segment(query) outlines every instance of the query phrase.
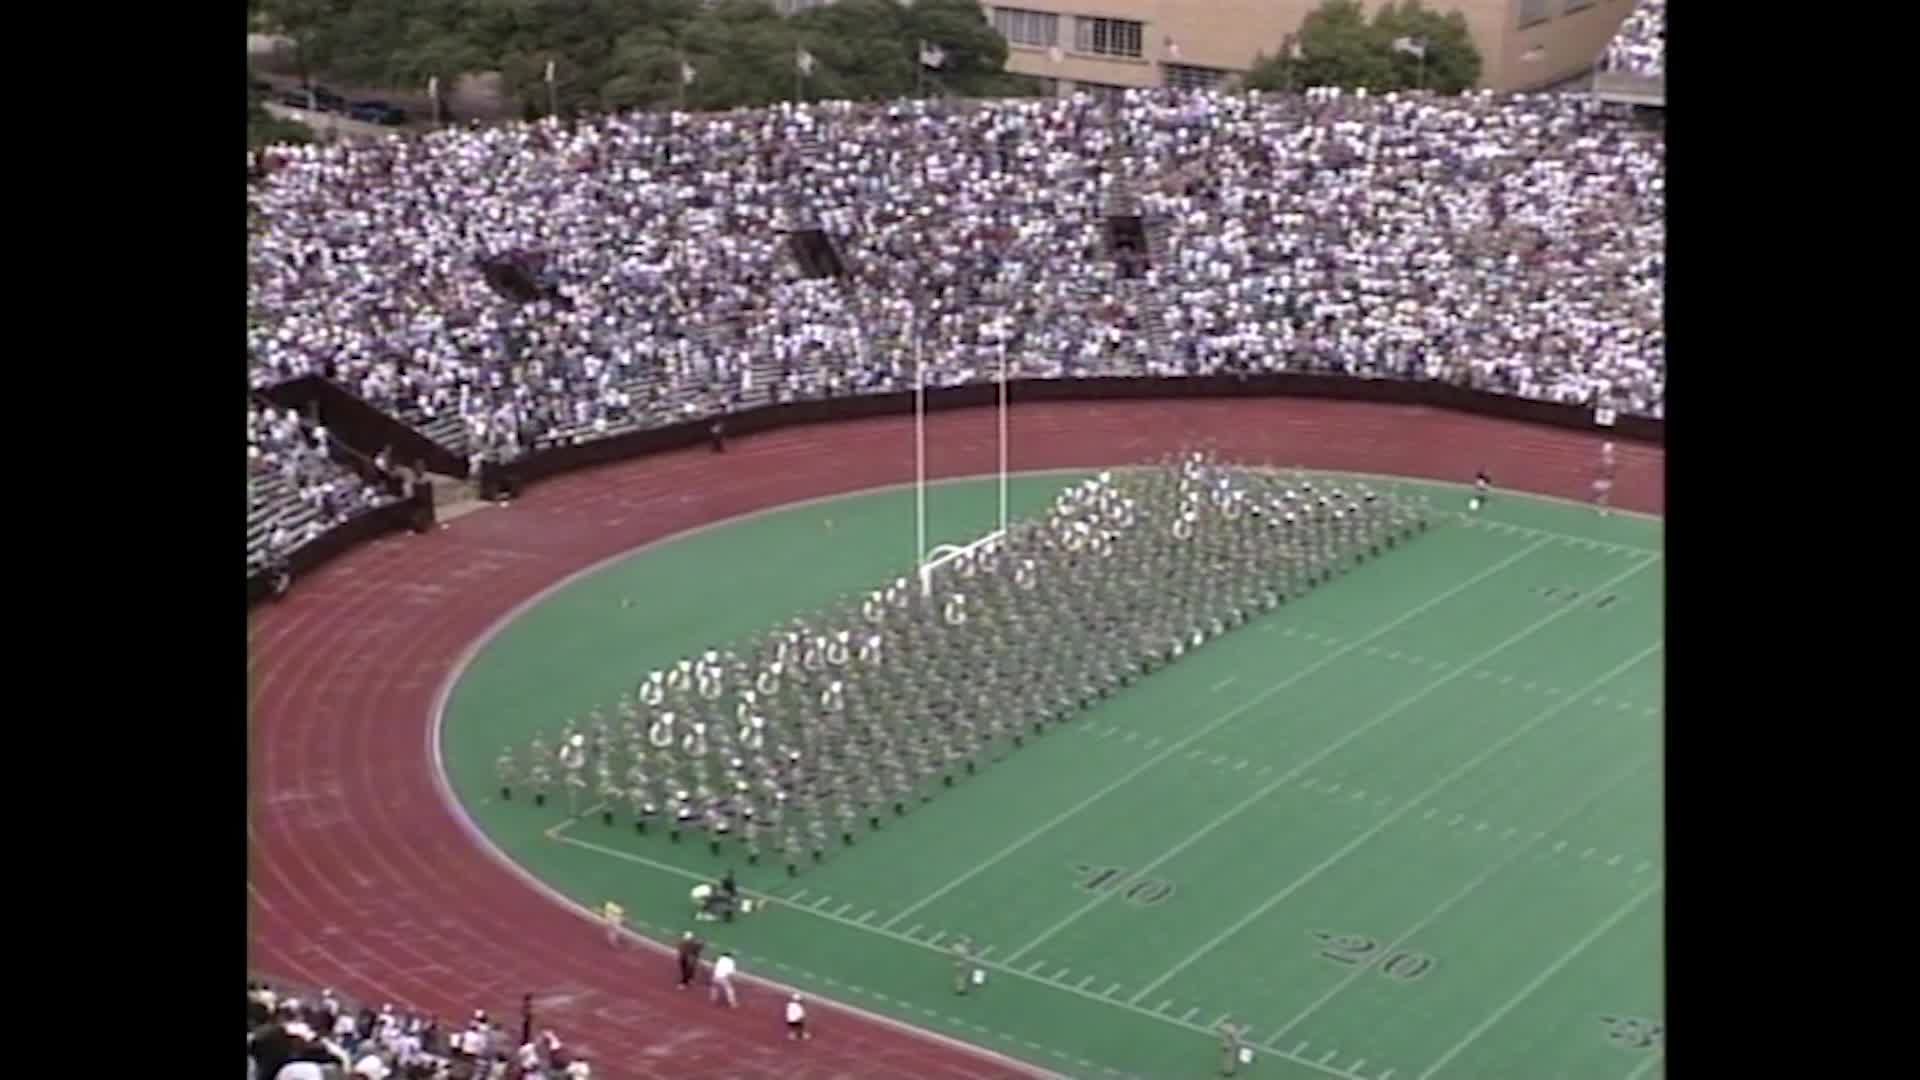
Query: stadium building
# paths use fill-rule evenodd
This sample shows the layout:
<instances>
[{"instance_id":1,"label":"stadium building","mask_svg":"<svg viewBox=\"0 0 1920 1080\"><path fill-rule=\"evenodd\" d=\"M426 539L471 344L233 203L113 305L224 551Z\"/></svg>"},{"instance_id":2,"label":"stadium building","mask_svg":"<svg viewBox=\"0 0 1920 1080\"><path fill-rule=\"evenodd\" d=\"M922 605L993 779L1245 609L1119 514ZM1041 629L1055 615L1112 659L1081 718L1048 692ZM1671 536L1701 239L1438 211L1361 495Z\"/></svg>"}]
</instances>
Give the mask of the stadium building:
<instances>
[{"instance_id":1,"label":"stadium building","mask_svg":"<svg viewBox=\"0 0 1920 1080\"><path fill-rule=\"evenodd\" d=\"M1318 0L1017 0L1017 4L987 4L990 19L1010 43L1009 71L1056 80L1067 90L1165 86L1195 88L1219 85L1251 68L1260 54L1278 52L1286 35L1294 31ZM1483 59L1482 86L1497 90L1529 90L1561 83L1588 70L1633 5L1635 0L1430 0L1431 9L1463 12ZM1381 7L1381 0L1368 0L1369 11Z\"/></svg>"},{"instance_id":2,"label":"stadium building","mask_svg":"<svg viewBox=\"0 0 1920 1080\"><path fill-rule=\"evenodd\" d=\"M1010 3L983 3L989 19L1010 43L1009 71L1052 81L1061 94L1082 90L1095 94L1136 87L1208 88L1221 85L1251 69L1260 53L1274 54L1319 0L1016 0ZM1587 73L1636 0L1427 0L1431 10L1463 12L1483 59L1482 87L1502 91L1545 89ZM789 15L826 4L831 0L774 0ZM1384 0L1365 0L1370 13Z\"/></svg>"}]
</instances>

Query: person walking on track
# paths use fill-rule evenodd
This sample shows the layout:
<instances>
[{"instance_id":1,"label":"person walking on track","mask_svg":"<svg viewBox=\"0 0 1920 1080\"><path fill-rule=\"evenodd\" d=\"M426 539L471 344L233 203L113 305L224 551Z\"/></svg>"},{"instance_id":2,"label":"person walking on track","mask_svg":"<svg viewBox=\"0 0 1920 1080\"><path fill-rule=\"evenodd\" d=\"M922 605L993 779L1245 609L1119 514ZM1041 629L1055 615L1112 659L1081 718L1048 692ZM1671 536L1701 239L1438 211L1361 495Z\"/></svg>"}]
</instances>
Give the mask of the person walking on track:
<instances>
[{"instance_id":1,"label":"person walking on track","mask_svg":"<svg viewBox=\"0 0 1920 1080\"><path fill-rule=\"evenodd\" d=\"M684 990L693 984L698 973L700 957L706 943L690 931L685 931L681 940L676 946L676 955L679 972L679 978L677 989Z\"/></svg>"},{"instance_id":2,"label":"person walking on track","mask_svg":"<svg viewBox=\"0 0 1920 1080\"><path fill-rule=\"evenodd\" d=\"M618 948L620 944L624 918L624 910L622 906L610 900L604 903L602 912L605 923L607 941L610 947Z\"/></svg>"},{"instance_id":3,"label":"person walking on track","mask_svg":"<svg viewBox=\"0 0 1920 1080\"><path fill-rule=\"evenodd\" d=\"M711 977L710 1000L717 1002L723 999L729 1008L735 1008L738 1004L733 980L736 970L736 964L730 951L723 951L714 964Z\"/></svg>"},{"instance_id":4,"label":"person walking on track","mask_svg":"<svg viewBox=\"0 0 1920 1080\"><path fill-rule=\"evenodd\" d=\"M806 1012L800 994L794 993L785 1007L785 1017L789 1040L802 1041L811 1038L806 1029Z\"/></svg>"}]
</instances>

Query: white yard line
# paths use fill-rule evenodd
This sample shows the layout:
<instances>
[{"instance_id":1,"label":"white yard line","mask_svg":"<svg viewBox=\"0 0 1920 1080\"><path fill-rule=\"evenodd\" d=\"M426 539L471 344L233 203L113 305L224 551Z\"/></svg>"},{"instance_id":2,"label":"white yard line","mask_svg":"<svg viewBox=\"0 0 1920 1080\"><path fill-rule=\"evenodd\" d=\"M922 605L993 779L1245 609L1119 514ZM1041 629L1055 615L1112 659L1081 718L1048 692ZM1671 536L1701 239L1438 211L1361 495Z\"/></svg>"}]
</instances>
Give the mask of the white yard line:
<instances>
[{"instance_id":1,"label":"white yard line","mask_svg":"<svg viewBox=\"0 0 1920 1080\"><path fill-rule=\"evenodd\" d=\"M1548 540L1535 541L1449 589L1406 611L1362 637L1339 648L1176 741L1099 790L1023 836L979 864L904 909L881 926L887 929L976 877L1165 760L1284 689L1430 609L1492 577L1545 546Z\"/></svg>"},{"instance_id":2,"label":"white yard line","mask_svg":"<svg viewBox=\"0 0 1920 1080\"><path fill-rule=\"evenodd\" d=\"M1649 1056L1627 1076L1624 1080L1637 1080L1646 1074L1662 1060L1665 1051L1661 1050Z\"/></svg>"},{"instance_id":3,"label":"white yard line","mask_svg":"<svg viewBox=\"0 0 1920 1080\"><path fill-rule=\"evenodd\" d=\"M1468 1046L1528 998L1543 984L1576 958L1596 940L1664 886L1662 880L1656 880L1636 894L1570 948L1506 1002L1470 1031L1419 1076L1418 1080L1429 1080Z\"/></svg>"},{"instance_id":4,"label":"white yard line","mask_svg":"<svg viewBox=\"0 0 1920 1080\"><path fill-rule=\"evenodd\" d=\"M976 965L1012 978L1017 978L1203 1035L1217 1035L1212 1029L1090 991L1080 989L1069 983L1057 983L1000 962L975 959ZM784 907L791 911L917 948L944 957L946 951L901 933L835 916L829 912L802 906L787 905L774 895L743 889L743 893L767 903ZM708 876L637 854L562 835L556 841L640 865L677 877L698 882L709 881ZM1254 1045L1255 1049L1314 1069L1327 1075L1345 1077L1342 1071L1266 1046Z\"/></svg>"},{"instance_id":5,"label":"white yard line","mask_svg":"<svg viewBox=\"0 0 1920 1080\"><path fill-rule=\"evenodd\" d=\"M1390 955L1445 913L1474 892L1501 870L1517 861L1536 841L1529 841L1516 847L1494 862L1446 900L1381 948L1381 955ZM1552 831L1564 826L1602 797L1639 772L1654 756L1650 754L1638 759L1563 812L1546 831ZM1339 982L1290 1020L1270 1038L1276 1040L1289 1032L1368 972L1370 967L1358 966Z\"/></svg>"},{"instance_id":6,"label":"white yard line","mask_svg":"<svg viewBox=\"0 0 1920 1080\"><path fill-rule=\"evenodd\" d=\"M1278 788L1439 688L1455 680L1473 667L1566 616L1577 608L1558 608L1489 649L1351 730L1321 750L1303 760L1152 861L1128 875L1128 880L1138 880L1231 820ZM1013 953L1008 959L1016 958L1045 941L1122 890L1099 893L1075 911ZM1655 557L1642 560L1593 588L1605 588L1629 577L1657 561ZM1345 649L1329 654L1329 658L1341 656ZM1344 648L1364 643L1364 638ZM1537 549L1531 545L1522 552Z\"/></svg>"},{"instance_id":7,"label":"white yard line","mask_svg":"<svg viewBox=\"0 0 1920 1080\"><path fill-rule=\"evenodd\" d=\"M1474 528L1504 533L1548 538L1572 545L1591 546L1597 549L1630 554L1654 555L1661 554L1660 550L1596 539L1493 520L1484 519L1467 513L1461 516L1458 523Z\"/></svg>"},{"instance_id":8,"label":"white yard line","mask_svg":"<svg viewBox=\"0 0 1920 1080\"><path fill-rule=\"evenodd\" d=\"M1517 728L1502 737L1441 777L1244 916L1229 926L1143 989L1142 994L1160 986L1230 938L1440 791L1565 708L1578 697L1576 693L1553 703ZM1621 674L1660 649L1663 643L1655 642L1589 683L1580 693L1588 692ZM1197 834L1148 866L1149 871L1203 834ZM1391 709L1394 713L1440 684L1436 683ZM1534 631L1530 629L1509 641L1517 640ZM1362 727L1363 731L1378 723L1377 719ZM1330 748L1305 764L1326 756Z\"/></svg>"}]
</instances>

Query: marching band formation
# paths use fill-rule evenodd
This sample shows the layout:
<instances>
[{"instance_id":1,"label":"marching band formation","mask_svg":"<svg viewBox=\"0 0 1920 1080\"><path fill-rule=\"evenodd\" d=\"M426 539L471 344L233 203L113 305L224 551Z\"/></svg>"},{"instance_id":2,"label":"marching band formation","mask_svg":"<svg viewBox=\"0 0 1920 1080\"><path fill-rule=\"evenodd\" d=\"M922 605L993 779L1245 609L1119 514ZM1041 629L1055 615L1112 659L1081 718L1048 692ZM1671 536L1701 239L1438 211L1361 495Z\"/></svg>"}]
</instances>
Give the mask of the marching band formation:
<instances>
[{"instance_id":1,"label":"marching band formation","mask_svg":"<svg viewBox=\"0 0 1920 1080\"><path fill-rule=\"evenodd\" d=\"M580 728L569 718L552 745L538 732L522 755L506 748L496 764L503 799L521 790L542 806L557 785L569 814L597 811L608 826L624 815L642 833L662 828L676 844L691 833L718 855L737 841L751 864L772 850L793 875L871 830L1140 677L1426 529L1425 500L1405 500L1356 483L1228 465L1197 451L1139 470L1104 473L1061 491L1045 518L1011 524L1007 535L936 568L929 591L905 577L813 619L797 618L735 648L716 648L649 674L619 703L612 723L596 706Z\"/></svg>"}]
</instances>

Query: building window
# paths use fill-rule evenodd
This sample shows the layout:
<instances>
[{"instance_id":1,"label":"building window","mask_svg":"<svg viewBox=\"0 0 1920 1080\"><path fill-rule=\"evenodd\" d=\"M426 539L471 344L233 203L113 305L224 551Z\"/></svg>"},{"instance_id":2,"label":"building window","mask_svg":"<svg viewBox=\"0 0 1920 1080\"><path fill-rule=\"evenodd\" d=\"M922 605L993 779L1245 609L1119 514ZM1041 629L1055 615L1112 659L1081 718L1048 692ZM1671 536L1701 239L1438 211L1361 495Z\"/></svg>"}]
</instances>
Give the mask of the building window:
<instances>
[{"instance_id":1,"label":"building window","mask_svg":"<svg viewBox=\"0 0 1920 1080\"><path fill-rule=\"evenodd\" d=\"M1076 17L1074 47L1077 52L1101 55L1137 58L1142 55L1143 24L1135 21L1101 18Z\"/></svg>"},{"instance_id":2,"label":"building window","mask_svg":"<svg viewBox=\"0 0 1920 1080\"><path fill-rule=\"evenodd\" d=\"M1519 0L1519 12L1517 26L1523 29L1547 21L1551 16L1549 10L1551 0Z\"/></svg>"},{"instance_id":3,"label":"building window","mask_svg":"<svg viewBox=\"0 0 1920 1080\"><path fill-rule=\"evenodd\" d=\"M1591 7L1597 0L1566 0L1564 12L1568 14Z\"/></svg>"},{"instance_id":4,"label":"building window","mask_svg":"<svg viewBox=\"0 0 1920 1080\"><path fill-rule=\"evenodd\" d=\"M1221 69L1178 64L1163 63L1163 79L1165 87L1181 90L1206 90L1218 88L1232 73Z\"/></svg>"},{"instance_id":5,"label":"building window","mask_svg":"<svg viewBox=\"0 0 1920 1080\"><path fill-rule=\"evenodd\" d=\"M994 8L992 14L992 24L1010 44L1050 48L1058 43L1058 15L1051 13L1030 11L1010 8Z\"/></svg>"}]
</instances>

